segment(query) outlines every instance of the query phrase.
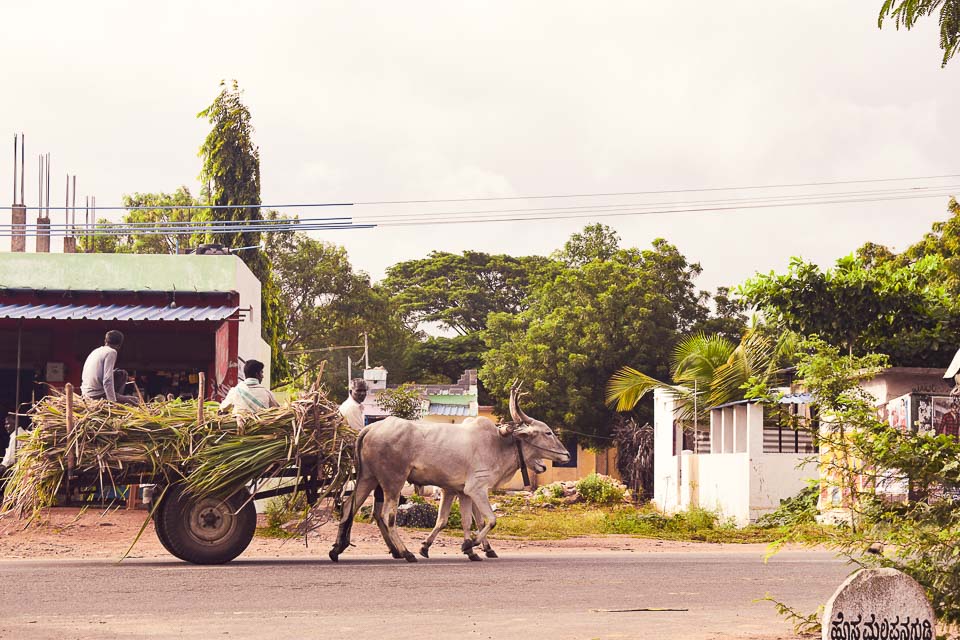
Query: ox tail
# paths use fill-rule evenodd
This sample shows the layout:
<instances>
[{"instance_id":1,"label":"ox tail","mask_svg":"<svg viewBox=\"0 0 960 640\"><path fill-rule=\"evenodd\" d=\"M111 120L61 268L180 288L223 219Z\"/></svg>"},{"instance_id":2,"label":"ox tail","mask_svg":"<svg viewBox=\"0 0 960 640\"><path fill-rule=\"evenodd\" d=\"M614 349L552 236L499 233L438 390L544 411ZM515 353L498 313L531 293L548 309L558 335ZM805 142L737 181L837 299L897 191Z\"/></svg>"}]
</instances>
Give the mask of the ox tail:
<instances>
[{"instance_id":1,"label":"ox tail","mask_svg":"<svg viewBox=\"0 0 960 640\"><path fill-rule=\"evenodd\" d=\"M351 517L356 512L357 487L363 471L362 454L362 450L363 440L369 431L369 427L365 427L360 431L355 444L355 470L354 489L351 495L350 506Z\"/></svg>"}]
</instances>

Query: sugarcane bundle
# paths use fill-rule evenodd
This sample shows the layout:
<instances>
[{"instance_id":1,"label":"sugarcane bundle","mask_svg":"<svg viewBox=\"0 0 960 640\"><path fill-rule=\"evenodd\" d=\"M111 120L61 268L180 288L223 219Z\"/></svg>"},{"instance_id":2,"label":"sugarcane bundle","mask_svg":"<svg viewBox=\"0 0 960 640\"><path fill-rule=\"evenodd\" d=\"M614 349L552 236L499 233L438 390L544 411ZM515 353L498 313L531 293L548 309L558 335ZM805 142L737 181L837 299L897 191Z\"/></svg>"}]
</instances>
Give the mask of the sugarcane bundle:
<instances>
[{"instance_id":1,"label":"sugarcane bundle","mask_svg":"<svg viewBox=\"0 0 960 640\"><path fill-rule=\"evenodd\" d=\"M160 483L168 486L180 482L194 495L228 495L253 482L276 475L284 469L309 462L324 475L327 493L338 490L351 471L355 434L341 418L337 405L328 400L323 390L316 385L288 405L241 418L220 414L216 403L205 403L201 411L196 402L180 400L153 402L132 406L73 398L71 427L69 423L66 394L49 395L31 410L34 429L18 449L17 463L9 480L0 514L9 513L32 520L43 508L53 505L71 467L73 476L90 486L92 477L102 490L132 483Z\"/></svg>"}]
</instances>

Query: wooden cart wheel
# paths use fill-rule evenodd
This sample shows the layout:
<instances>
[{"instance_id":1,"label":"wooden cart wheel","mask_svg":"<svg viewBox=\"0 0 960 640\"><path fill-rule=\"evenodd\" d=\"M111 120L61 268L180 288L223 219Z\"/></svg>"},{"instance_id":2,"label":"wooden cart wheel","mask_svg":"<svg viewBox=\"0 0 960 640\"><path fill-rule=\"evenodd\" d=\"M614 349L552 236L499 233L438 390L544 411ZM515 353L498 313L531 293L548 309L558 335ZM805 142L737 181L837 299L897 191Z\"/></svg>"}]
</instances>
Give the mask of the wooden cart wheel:
<instances>
[{"instance_id":1,"label":"wooden cart wheel","mask_svg":"<svg viewBox=\"0 0 960 640\"><path fill-rule=\"evenodd\" d=\"M220 564L228 562L244 551L254 536L256 525L256 512L252 501L248 501L249 495L246 491L239 492L224 500L211 497L197 498L184 494L182 488L174 487L169 490L158 509L156 520L158 538L171 554L183 560L196 564Z\"/></svg>"}]
</instances>

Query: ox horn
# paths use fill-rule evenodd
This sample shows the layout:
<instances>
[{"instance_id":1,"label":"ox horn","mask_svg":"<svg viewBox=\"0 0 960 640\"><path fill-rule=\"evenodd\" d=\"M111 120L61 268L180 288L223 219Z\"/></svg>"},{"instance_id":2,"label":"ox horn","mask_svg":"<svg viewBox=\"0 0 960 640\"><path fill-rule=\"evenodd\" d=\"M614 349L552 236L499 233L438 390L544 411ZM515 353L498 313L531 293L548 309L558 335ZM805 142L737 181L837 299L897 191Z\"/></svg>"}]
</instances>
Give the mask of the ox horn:
<instances>
[{"instance_id":1,"label":"ox horn","mask_svg":"<svg viewBox=\"0 0 960 640\"><path fill-rule=\"evenodd\" d=\"M510 414L515 423L532 424L532 419L525 415L519 406L519 399L521 396L520 390L523 382L515 381L511 388L510 399Z\"/></svg>"}]
</instances>

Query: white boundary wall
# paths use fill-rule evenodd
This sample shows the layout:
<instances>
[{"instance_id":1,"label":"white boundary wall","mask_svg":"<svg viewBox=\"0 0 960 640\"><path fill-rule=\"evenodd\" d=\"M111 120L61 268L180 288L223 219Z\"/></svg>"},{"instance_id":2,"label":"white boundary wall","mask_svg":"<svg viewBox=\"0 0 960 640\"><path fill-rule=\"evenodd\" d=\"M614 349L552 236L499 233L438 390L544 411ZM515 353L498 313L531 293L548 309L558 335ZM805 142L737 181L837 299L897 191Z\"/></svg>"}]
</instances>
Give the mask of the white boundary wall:
<instances>
[{"instance_id":1,"label":"white boundary wall","mask_svg":"<svg viewBox=\"0 0 960 640\"><path fill-rule=\"evenodd\" d=\"M722 518L733 518L737 525L743 526L776 509L781 500L795 495L807 485L807 481L818 477L817 461L809 454L763 453L763 406L755 403L735 405L711 411L711 453L698 455L688 451L683 453L679 461L673 452L675 403L668 393L658 390L654 393L654 502L665 512L672 514L695 506L719 512ZM681 483L678 496L678 475Z\"/></svg>"}]
</instances>

